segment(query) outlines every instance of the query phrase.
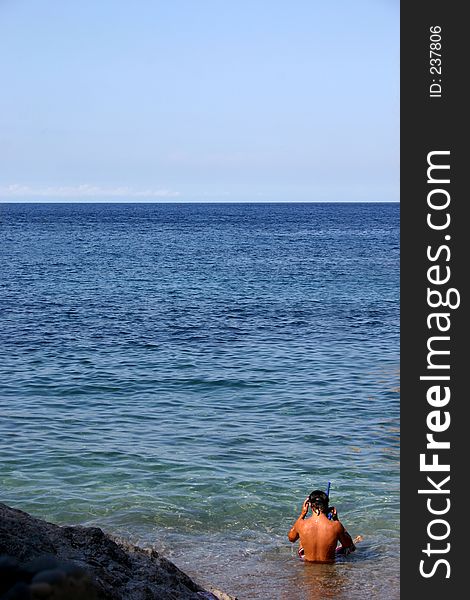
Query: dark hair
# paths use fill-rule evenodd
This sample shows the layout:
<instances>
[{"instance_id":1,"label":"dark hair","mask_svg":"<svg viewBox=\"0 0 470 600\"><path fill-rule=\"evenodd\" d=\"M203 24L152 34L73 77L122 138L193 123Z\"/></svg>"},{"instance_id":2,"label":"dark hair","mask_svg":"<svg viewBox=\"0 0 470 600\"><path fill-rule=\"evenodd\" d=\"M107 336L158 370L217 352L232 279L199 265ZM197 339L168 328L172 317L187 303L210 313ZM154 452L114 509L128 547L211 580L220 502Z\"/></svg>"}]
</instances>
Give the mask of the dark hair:
<instances>
[{"instance_id":1,"label":"dark hair","mask_svg":"<svg viewBox=\"0 0 470 600\"><path fill-rule=\"evenodd\" d=\"M329 499L328 495L324 492L320 490L313 490L309 496L309 502L312 508L318 510L323 513L328 513L328 507Z\"/></svg>"}]
</instances>

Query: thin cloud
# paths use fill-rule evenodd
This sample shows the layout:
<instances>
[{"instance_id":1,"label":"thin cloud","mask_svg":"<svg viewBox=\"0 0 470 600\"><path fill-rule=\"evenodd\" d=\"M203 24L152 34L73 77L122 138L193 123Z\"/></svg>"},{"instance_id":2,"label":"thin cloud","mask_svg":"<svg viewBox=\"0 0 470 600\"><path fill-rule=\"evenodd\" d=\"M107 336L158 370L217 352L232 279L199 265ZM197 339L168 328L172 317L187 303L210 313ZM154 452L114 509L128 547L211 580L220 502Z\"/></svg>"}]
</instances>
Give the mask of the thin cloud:
<instances>
[{"instance_id":1,"label":"thin cloud","mask_svg":"<svg viewBox=\"0 0 470 600\"><path fill-rule=\"evenodd\" d=\"M37 187L20 184L12 184L5 186L0 186L0 197L11 198L61 198L65 199L72 198L174 198L180 196L179 192L166 189L138 189L128 186L110 187L106 187L88 184L83 184L72 186L55 186Z\"/></svg>"}]
</instances>

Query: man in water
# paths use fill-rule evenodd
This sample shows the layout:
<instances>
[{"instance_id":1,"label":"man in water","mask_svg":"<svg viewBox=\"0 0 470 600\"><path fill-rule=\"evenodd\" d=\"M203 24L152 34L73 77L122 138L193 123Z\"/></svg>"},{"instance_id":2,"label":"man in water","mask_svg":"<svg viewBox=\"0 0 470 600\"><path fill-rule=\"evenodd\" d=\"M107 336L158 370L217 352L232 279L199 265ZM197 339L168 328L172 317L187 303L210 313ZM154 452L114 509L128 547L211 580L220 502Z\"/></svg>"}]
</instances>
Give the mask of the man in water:
<instances>
[{"instance_id":1,"label":"man in water","mask_svg":"<svg viewBox=\"0 0 470 600\"><path fill-rule=\"evenodd\" d=\"M300 538L299 556L309 562L331 562L335 560L336 554L348 554L356 549L355 545L351 537L339 520L335 509L328 506L329 499L327 493L315 489L304 502L301 513L288 534L288 538L292 543ZM306 519L310 505L312 512L312 516ZM337 548L338 540L342 545ZM327 518L330 512L331 518Z\"/></svg>"}]
</instances>

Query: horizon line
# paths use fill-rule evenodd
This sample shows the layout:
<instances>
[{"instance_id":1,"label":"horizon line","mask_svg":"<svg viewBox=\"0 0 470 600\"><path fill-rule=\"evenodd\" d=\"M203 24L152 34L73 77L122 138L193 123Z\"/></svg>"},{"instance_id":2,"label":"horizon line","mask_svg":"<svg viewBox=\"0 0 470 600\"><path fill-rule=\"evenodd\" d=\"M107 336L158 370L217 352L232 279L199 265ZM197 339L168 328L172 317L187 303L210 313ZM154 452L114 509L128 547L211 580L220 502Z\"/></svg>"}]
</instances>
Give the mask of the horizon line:
<instances>
[{"instance_id":1,"label":"horizon line","mask_svg":"<svg viewBox=\"0 0 470 600\"><path fill-rule=\"evenodd\" d=\"M0 199L0 204L133 204L228 204L379 204L399 204L401 200L291 200L243 200L237 201L219 200L215 201L201 200L157 200L141 201L91 200L35 200L31 201L7 200Z\"/></svg>"}]
</instances>

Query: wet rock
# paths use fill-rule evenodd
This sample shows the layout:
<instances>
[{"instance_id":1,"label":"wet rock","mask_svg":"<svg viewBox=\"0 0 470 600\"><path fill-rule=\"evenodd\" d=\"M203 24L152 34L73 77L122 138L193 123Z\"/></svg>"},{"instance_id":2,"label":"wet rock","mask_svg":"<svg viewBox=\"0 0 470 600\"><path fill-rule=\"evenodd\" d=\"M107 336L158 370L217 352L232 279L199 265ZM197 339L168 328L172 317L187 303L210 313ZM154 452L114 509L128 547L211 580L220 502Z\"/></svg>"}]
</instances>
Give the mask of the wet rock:
<instances>
[{"instance_id":1,"label":"wet rock","mask_svg":"<svg viewBox=\"0 0 470 600\"><path fill-rule=\"evenodd\" d=\"M0 600L179 600L236 600L230 596L213 588L204 589L173 564L154 550L141 549L124 541L111 538L97 527L61 527L44 521L0 503Z\"/></svg>"}]
</instances>

